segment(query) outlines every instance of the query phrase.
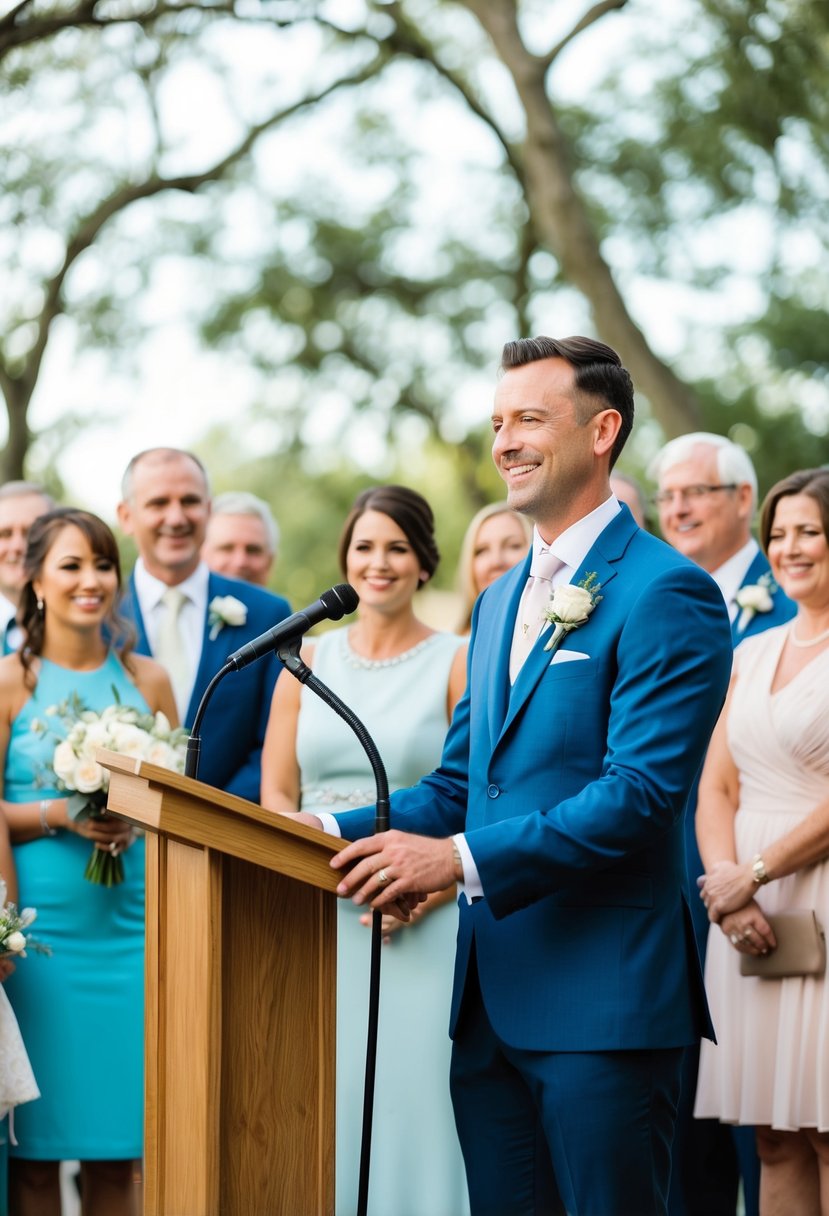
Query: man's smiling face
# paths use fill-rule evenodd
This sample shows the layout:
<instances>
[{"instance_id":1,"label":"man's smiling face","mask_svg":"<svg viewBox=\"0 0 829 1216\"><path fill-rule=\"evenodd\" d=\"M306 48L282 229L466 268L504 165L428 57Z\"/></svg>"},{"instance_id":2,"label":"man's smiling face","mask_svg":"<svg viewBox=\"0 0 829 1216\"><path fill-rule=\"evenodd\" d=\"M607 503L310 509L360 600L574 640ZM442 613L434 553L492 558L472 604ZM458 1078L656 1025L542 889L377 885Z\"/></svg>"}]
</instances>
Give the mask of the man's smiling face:
<instances>
[{"instance_id":1,"label":"man's smiling face","mask_svg":"<svg viewBox=\"0 0 829 1216\"><path fill-rule=\"evenodd\" d=\"M691 457L672 465L661 474L658 493L670 496L659 503L659 520L664 539L678 551L709 572L715 571L749 541L753 492L747 484L724 488L719 472L716 448L701 444L693 449ZM709 492L694 496L692 487L709 487Z\"/></svg>"}]
</instances>

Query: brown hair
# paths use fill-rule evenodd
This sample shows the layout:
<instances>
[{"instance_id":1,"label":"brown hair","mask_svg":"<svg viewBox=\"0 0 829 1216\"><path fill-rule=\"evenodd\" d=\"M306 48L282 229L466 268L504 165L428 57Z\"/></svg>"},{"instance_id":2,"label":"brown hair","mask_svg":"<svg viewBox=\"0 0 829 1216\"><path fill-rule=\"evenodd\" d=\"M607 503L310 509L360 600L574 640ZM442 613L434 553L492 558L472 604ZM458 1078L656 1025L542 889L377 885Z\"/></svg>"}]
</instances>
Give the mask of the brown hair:
<instances>
[{"instance_id":1,"label":"brown hair","mask_svg":"<svg viewBox=\"0 0 829 1216\"><path fill-rule=\"evenodd\" d=\"M32 582L41 574L44 562L56 539L66 527L75 526L85 536L95 556L111 561L116 573L119 593L122 585L119 553L115 537L106 523L94 514L79 509L63 507L49 512L36 519L29 530L24 565L26 578L17 619L26 636L20 652L27 686L34 687L35 682L32 672L32 660L42 653L45 628L44 612L39 609ZM103 623L105 637L116 649L123 664L129 668L129 657L135 643L133 628L117 611L117 597Z\"/></svg>"},{"instance_id":2,"label":"brown hair","mask_svg":"<svg viewBox=\"0 0 829 1216\"><path fill-rule=\"evenodd\" d=\"M819 506L824 536L829 540L829 468L816 468L798 471L779 481L770 489L764 500L761 511L760 535L763 549L767 552L777 506L782 498L803 494L812 498Z\"/></svg>"},{"instance_id":3,"label":"brown hair","mask_svg":"<svg viewBox=\"0 0 829 1216\"><path fill-rule=\"evenodd\" d=\"M440 561L440 554L434 537L434 518L432 510L425 498L417 492L407 487L396 485L386 485L368 489L358 495L346 519L340 536L338 548L338 559L341 571L346 574L347 556L356 522L367 511L372 510L387 515L401 528L413 549L422 568L431 579Z\"/></svg>"},{"instance_id":4,"label":"brown hair","mask_svg":"<svg viewBox=\"0 0 829 1216\"><path fill-rule=\"evenodd\" d=\"M537 361L553 358L561 358L573 367L575 372L575 393L573 402L578 425L586 425L592 417L603 409L612 408L620 414L622 423L610 456L610 468L615 464L632 429L634 418L634 392L632 380L616 351L606 344L590 338L577 336L561 339L540 336L506 343L502 354L501 369L505 371Z\"/></svg>"}]
</instances>

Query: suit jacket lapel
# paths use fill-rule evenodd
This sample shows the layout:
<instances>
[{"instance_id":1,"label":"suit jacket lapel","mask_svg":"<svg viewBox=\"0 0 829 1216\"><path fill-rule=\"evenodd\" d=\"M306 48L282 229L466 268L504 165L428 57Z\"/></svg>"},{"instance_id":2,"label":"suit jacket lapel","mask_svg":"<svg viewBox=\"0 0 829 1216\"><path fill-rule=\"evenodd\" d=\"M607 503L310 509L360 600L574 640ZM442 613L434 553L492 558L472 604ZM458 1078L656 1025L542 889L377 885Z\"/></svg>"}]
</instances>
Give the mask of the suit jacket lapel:
<instances>
[{"instance_id":1,"label":"suit jacket lapel","mask_svg":"<svg viewBox=\"0 0 829 1216\"><path fill-rule=\"evenodd\" d=\"M133 622L137 634L136 649L137 653L151 656L152 652L149 643L138 597L136 591L134 573L130 577L123 605L125 612Z\"/></svg>"},{"instance_id":2,"label":"suit jacket lapel","mask_svg":"<svg viewBox=\"0 0 829 1216\"><path fill-rule=\"evenodd\" d=\"M770 566L764 554L760 550L752 561L739 589L755 584L762 576L770 571ZM747 634L751 621L747 622L745 629L739 630L738 625L742 614L742 610L739 606L731 624L732 641L735 647Z\"/></svg>"},{"instance_id":3,"label":"suit jacket lapel","mask_svg":"<svg viewBox=\"0 0 829 1216\"><path fill-rule=\"evenodd\" d=\"M515 568L514 574L506 576L505 580L512 579L511 585L505 588L501 605L495 610L501 612L501 620L504 627L503 633L495 646L495 661L490 665L487 701L490 735L493 746L501 734L508 706L510 693L509 666L514 626L520 600L529 575L532 561L532 550L525 561Z\"/></svg>"},{"instance_id":4,"label":"suit jacket lapel","mask_svg":"<svg viewBox=\"0 0 829 1216\"><path fill-rule=\"evenodd\" d=\"M608 585L617 574L616 562L622 557L637 526L626 512L621 512L607 526L598 538L571 580L572 585L583 581L589 573L595 572L603 596ZM498 741L502 738L534 690L553 658L553 653L544 649L551 635L551 630L547 629L540 636L520 671L510 693L508 707ZM509 631L503 646L507 656L506 684L509 688L508 661L514 623L514 612L507 623ZM578 645L573 639L589 628L590 620L582 626L564 636L559 646ZM601 612L601 603L594 611Z\"/></svg>"},{"instance_id":5,"label":"suit jacket lapel","mask_svg":"<svg viewBox=\"0 0 829 1216\"><path fill-rule=\"evenodd\" d=\"M208 622L210 601L219 593L216 588L213 574L211 573L208 580L208 586L203 625L203 637L198 666L185 721L192 722L207 684L223 665L224 661L233 648L232 645L223 649L223 642L226 643L225 629L220 630L215 639L210 639L210 628Z\"/></svg>"}]
</instances>

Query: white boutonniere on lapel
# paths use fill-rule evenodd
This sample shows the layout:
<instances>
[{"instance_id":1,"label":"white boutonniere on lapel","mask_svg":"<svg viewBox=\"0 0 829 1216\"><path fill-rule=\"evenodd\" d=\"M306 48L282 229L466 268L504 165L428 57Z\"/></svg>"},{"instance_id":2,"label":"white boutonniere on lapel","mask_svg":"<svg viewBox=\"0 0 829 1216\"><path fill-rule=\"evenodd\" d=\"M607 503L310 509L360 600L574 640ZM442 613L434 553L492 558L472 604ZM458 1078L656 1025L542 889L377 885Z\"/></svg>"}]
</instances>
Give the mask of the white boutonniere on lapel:
<instances>
[{"instance_id":1,"label":"white boutonniere on lapel","mask_svg":"<svg viewBox=\"0 0 829 1216\"><path fill-rule=\"evenodd\" d=\"M241 626L246 623L248 610L246 605L236 597L230 596L216 596L209 602L208 609L209 640L214 641L224 626Z\"/></svg>"},{"instance_id":2,"label":"white boutonniere on lapel","mask_svg":"<svg viewBox=\"0 0 829 1216\"><path fill-rule=\"evenodd\" d=\"M587 622L590 615L603 597L598 594L601 588L596 572L590 572L577 584L568 584L557 587L552 592L549 605L544 614L546 620L554 626L553 632L544 647L544 651L554 651L567 634Z\"/></svg>"},{"instance_id":3,"label":"white boutonniere on lapel","mask_svg":"<svg viewBox=\"0 0 829 1216\"><path fill-rule=\"evenodd\" d=\"M756 613L765 613L771 611L773 607L772 593L778 588L770 570L760 577L757 583L741 587L736 593L735 600L741 610L737 623L737 632L742 633L746 629Z\"/></svg>"}]
</instances>

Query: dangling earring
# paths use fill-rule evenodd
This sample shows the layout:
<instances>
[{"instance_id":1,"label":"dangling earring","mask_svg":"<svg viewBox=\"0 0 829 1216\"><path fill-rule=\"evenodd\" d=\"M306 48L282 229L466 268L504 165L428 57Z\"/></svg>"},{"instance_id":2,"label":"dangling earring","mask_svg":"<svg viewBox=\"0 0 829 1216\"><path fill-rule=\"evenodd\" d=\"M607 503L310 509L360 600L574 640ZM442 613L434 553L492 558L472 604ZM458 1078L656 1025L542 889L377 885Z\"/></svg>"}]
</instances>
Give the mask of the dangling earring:
<instances>
[{"instance_id":1,"label":"dangling earring","mask_svg":"<svg viewBox=\"0 0 829 1216\"><path fill-rule=\"evenodd\" d=\"M44 602L42 598L38 597L36 603L36 607L38 612L42 617L45 613L45 607Z\"/></svg>"}]
</instances>

